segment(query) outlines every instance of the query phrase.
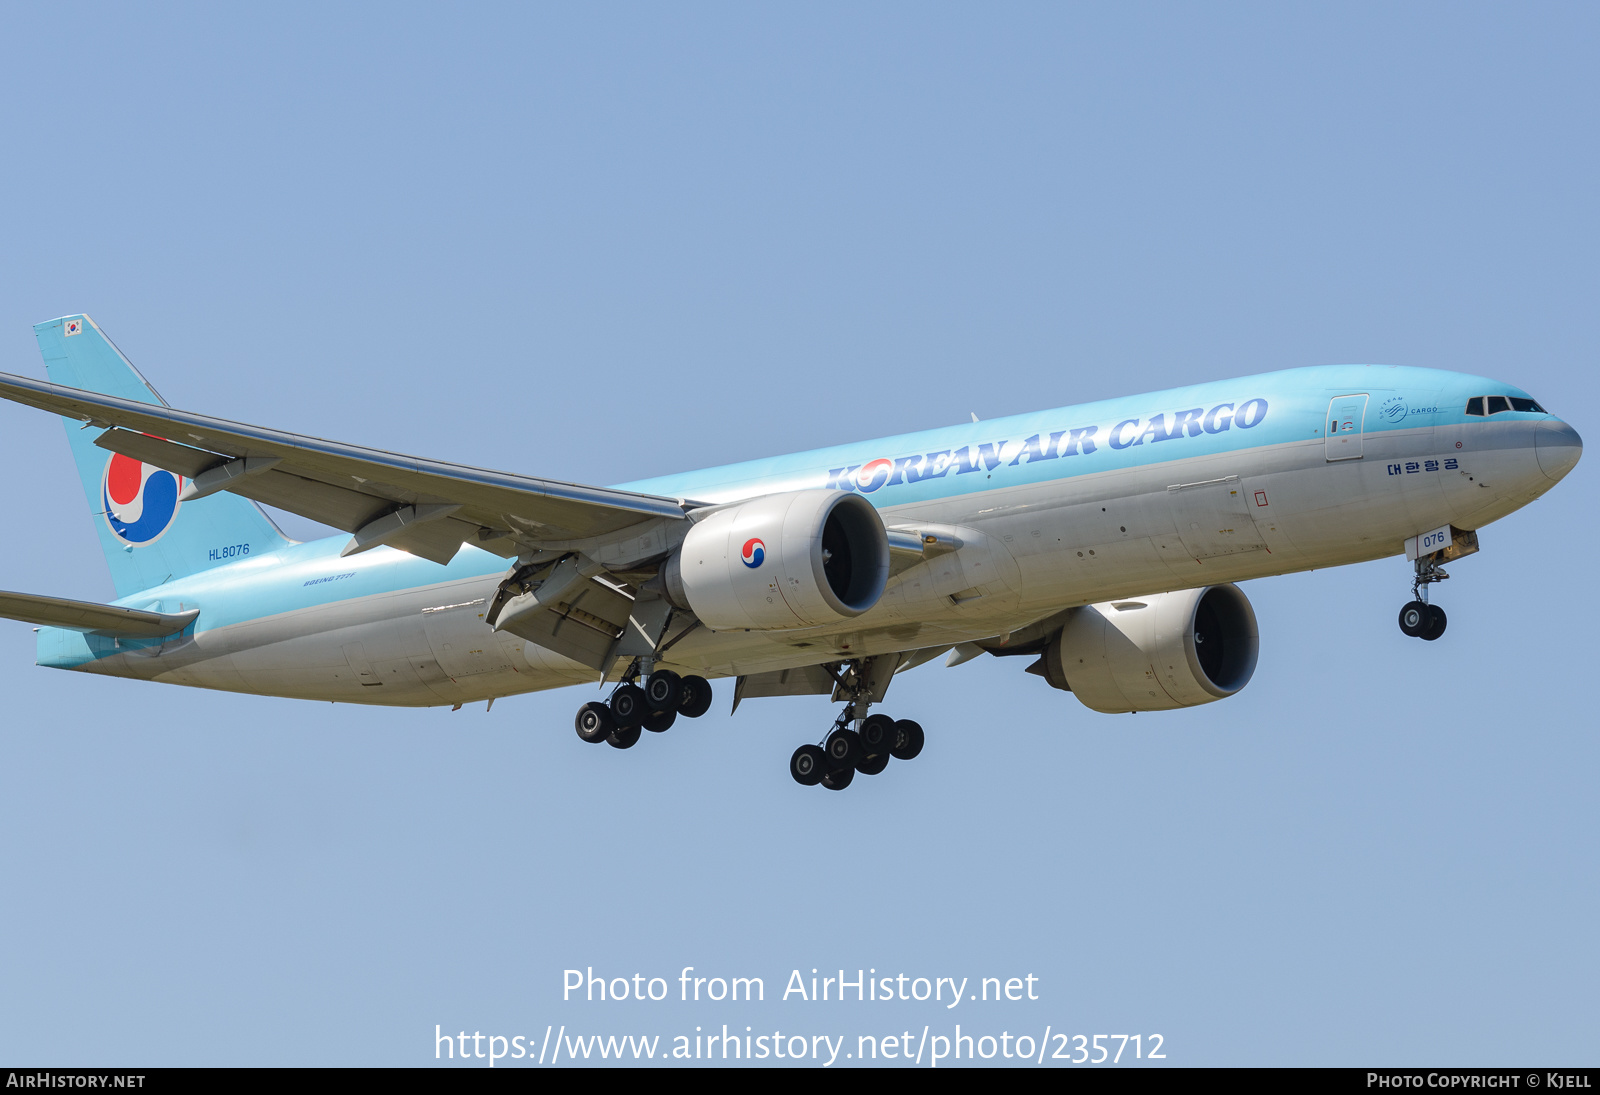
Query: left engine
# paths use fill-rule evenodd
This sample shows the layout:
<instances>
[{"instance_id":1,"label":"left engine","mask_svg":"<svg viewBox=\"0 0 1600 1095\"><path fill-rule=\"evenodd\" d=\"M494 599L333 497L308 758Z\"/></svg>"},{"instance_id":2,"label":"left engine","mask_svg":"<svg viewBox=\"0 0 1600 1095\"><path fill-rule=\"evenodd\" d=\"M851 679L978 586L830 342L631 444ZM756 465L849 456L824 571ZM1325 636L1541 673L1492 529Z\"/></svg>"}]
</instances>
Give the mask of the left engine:
<instances>
[{"instance_id":1,"label":"left engine","mask_svg":"<svg viewBox=\"0 0 1600 1095\"><path fill-rule=\"evenodd\" d=\"M840 623L870 610L883 594L889 574L888 534L874 506L859 495L827 490L807 490L765 496L719 508L696 520L679 549L666 562L663 581L669 602L690 610L711 630L785 630Z\"/></svg>"}]
</instances>

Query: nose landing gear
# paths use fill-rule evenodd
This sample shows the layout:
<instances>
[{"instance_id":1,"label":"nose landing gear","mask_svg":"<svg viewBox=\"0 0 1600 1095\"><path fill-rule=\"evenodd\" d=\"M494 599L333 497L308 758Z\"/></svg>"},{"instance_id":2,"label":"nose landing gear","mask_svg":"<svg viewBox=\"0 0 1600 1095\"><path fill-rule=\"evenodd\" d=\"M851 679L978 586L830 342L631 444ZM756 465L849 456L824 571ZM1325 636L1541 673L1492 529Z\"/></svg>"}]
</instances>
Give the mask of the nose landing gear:
<instances>
[{"instance_id":1,"label":"nose landing gear","mask_svg":"<svg viewBox=\"0 0 1600 1095\"><path fill-rule=\"evenodd\" d=\"M1447 616L1442 608L1429 603L1428 588L1431 584L1448 579L1449 575L1432 556L1423 556L1414 561L1413 599L1400 609L1398 622L1401 631L1408 636L1434 642L1443 635L1447 626Z\"/></svg>"}]
</instances>

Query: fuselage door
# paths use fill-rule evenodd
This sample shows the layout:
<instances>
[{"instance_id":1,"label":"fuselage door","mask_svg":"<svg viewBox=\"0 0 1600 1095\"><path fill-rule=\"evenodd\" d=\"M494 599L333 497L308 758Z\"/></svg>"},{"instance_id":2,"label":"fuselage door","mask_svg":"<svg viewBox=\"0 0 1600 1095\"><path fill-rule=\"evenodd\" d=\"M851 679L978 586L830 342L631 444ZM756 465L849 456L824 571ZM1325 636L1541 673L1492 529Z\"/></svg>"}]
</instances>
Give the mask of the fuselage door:
<instances>
[{"instance_id":1,"label":"fuselage door","mask_svg":"<svg viewBox=\"0 0 1600 1095\"><path fill-rule=\"evenodd\" d=\"M1326 461L1333 461L1362 458L1363 454L1363 444L1362 440L1365 412L1369 398L1368 393L1337 396L1331 400L1327 416Z\"/></svg>"},{"instance_id":2,"label":"fuselage door","mask_svg":"<svg viewBox=\"0 0 1600 1095\"><path fill-rule=\"evenodd\" d=\"M1221 479L1169 486L1166 493L1177 532L1186 550L1196 560L1263 549L1265 545L1251 517L1239 477L1232 475Z\"/></svg>"}]
</instances>

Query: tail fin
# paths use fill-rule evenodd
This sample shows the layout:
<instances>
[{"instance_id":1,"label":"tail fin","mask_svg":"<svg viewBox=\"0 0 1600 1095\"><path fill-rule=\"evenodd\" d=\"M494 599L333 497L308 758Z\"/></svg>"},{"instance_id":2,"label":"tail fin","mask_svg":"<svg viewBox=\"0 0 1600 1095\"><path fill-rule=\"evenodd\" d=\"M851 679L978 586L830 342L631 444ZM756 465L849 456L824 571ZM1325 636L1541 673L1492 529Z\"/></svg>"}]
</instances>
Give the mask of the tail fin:
<instances>
[{"instance_id":1,"label":"tail fin","mask_svg":"<svg viewBox=\"0 0 1600 1095\"><path fill-rule=\"evenodd\" d=\"M69 442L119 598L247 556L276 550L289 542L254 501L224 492L180 504L181 476L95 446L102 429L65 418ZM38 324L34 328L51 382L142 402L166 405L158 394L89 317L77 314Z\"/></svg>"}]
</instances>

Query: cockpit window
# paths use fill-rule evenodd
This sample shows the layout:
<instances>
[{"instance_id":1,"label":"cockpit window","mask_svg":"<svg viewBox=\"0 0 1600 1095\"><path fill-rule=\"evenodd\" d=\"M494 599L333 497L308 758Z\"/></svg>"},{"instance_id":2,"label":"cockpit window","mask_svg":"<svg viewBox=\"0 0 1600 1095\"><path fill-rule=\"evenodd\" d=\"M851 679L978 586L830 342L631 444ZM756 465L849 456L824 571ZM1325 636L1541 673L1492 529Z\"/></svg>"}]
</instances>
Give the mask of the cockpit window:
<instances>
[{"instance_id":1,"label":"cockpit window","mask_svg":"<svg viewBox=\"0 0 1600 1095\"><path fill-rule=\"evenodd\" d=\"M1499 395L1471 397L1468 401L1464 413L1470 416L1491 415L1506 411L1513 411L1543 414L1547 412L1532 399Z\"/></svg>"}]
</instances>

